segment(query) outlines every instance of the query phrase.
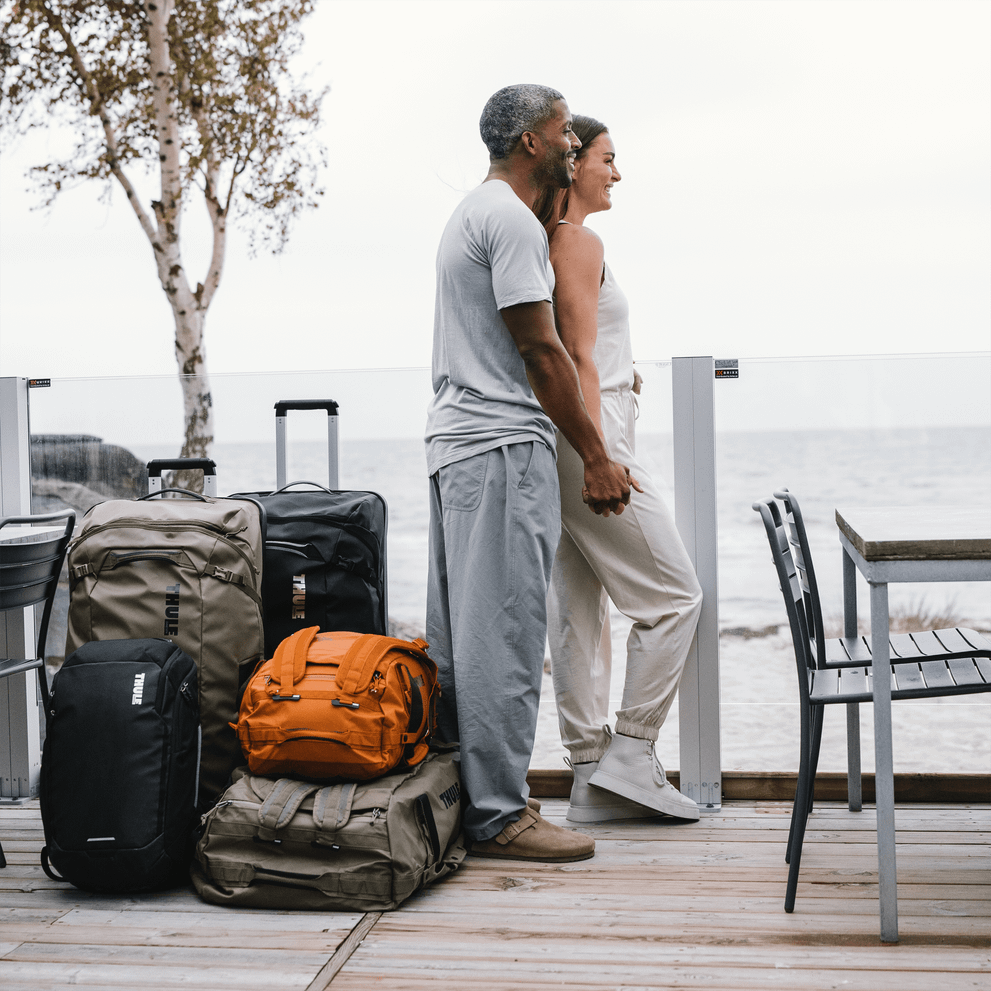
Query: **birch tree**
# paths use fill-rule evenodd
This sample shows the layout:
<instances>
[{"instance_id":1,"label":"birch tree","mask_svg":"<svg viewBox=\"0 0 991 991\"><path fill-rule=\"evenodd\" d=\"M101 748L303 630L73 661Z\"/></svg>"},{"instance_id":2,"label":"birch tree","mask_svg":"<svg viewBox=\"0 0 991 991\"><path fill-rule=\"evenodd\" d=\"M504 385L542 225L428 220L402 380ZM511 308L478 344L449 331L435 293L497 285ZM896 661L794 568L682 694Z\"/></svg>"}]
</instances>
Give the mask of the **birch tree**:
<instances>
[{"instance_id":1,"label":"birch tree","mask_svg":"<svg viewBox=\"0 0 991 991\"><path fill-rule=\"evenodd\" d=\"M317 203L316 170L323 160L323 149L306 140L318 124L322 92L312 94L291 77L290 62L302 44L301 20L313 10L311 0L1 0L3 89L0 99L0 134L9 139L59 120L78 136L74 150L64 160L40 163L29 171L40 187L43 205L50 205L62 190L91 179L102 185L105 198L119 185L149 243L159 281L174 315L176 361L182 387L185 428L181 457L209 457L213 434L213 413L204 342L204 322L224 272L229 222L241 221L247 229L250 252L263 245L277 253L285 245L293 218ZM212 250L201 281L190 277L183 262L182 222L184 209L195 202L207 212L212 230ZM150 180L158 196L144 203L138 189Z\"/></svg>"}]
</instances>

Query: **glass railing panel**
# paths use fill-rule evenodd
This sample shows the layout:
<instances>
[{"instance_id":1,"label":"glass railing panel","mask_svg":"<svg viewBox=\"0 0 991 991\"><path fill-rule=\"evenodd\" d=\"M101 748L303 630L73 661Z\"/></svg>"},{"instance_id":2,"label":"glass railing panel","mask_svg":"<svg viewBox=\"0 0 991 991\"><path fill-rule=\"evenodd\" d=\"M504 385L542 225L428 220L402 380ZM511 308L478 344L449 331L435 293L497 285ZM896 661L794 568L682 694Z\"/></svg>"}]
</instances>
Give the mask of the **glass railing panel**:
<instances>
[{"instance_id":1,"label":"glass railing panel","mask_svg":"<svg viewBox=\"0 0 991 991\"><path fill-rule=\"evenodd\" d=\"M935 513L947 505L989 506L991 483L991 359L986 355L926 355L836 359L740 360L740 378L715 383L719 549L722 756L724 769L795 770L798 756L797 677L784 608L760 519L750 504L785 486L799 497L809 533L826 616L835 637L842 634L841 554L834 517L837 506L925 506ZM989 771L988 726L991 722L991 699L986 695L895 704L894 757L896 771ZM895 629L964 625L991 631L991 597L985 582L888 586ZM820 769L846 770L845 716L839 707L826 714ZM862 710L864 767L874 767L870 706ZM861 623L870 620L866 584L858 578Z\"/></svg>"},{"instance_id":2,"label":"glass railing panel","mask_svg":"<svg viewBox=\"0 0 991 991\"><path fill-rule=\"evenodd\" d=\"M723 767L727 769L786 770L797 767L797 715L795 674L783 607L759 519L750 507L754 499L786 485L800 496L809 526L827 616L840 623L840 556L832 514L837 505L988 503L991 420L987 384L991 371L989 356L926 356L873 359L741 360L740 378L715 383L719 531ZM340 485L382 492L389 504L390 614L407 636L423 632L427 562L427 482L421 435L430 391L429 371L418 369L213 376L216 448L220 492L270 490L275 484L274 402L284 398L332 398L340 403ZM35 512L65 502L81 512L103 498L134 498L146 491L146 462L154 457L175 457L182 443L180 384L173 375L135 379L64 379L31 393ZM986 727L991 714L986 702L942 700L926 715L903 703L895 707L895 761L898 770L987 770ZM671 363L647 362L637 366L644 380L639 400L637 455L673 512ZM893 614L927 613L922 626L962 620L978 628L991 629L986 585L891 586ZM292 412L289 419L289 478L322 482L327 478L326 414ZM563 768L550 676L545 681L533 767ZM610 617L613 670L610 717L620 705L629 622L613 608ZM827 717L821 768L845 769L844 721L838 711ZM678 764L678 711L675 705L661 733L657 752L671 768ZM923 720L941 746L922 748L912 742ZM863 717L865 766L872 766L869 708ZM865 589L861 586L861 618L867 618Z\"/></svg>"}]
</instances>

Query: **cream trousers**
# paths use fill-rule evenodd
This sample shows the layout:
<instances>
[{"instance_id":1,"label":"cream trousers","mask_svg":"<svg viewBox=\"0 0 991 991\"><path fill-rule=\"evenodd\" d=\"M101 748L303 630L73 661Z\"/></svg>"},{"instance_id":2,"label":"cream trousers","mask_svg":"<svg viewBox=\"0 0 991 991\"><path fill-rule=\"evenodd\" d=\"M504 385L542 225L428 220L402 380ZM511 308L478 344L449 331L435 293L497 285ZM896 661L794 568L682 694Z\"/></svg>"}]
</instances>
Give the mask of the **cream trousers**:
<instances>
[{"instance_id":1,"label":"cream trousers","mask_svg":"<svg viewBox=\"0 0 991 991\"><path fill-rule=\"evenodd\" d=\"M562 535L555 559L548 599L548 632L561 738L574 763L599 760L611 739L608 721L611 656L609 649L598 650L608 607L603 591L633 624L627 643L626 677L615 729L621 734L655 741L674 699L701 610L702 592L673 519L650 476L634 455L635 401L630 391L602 393L602 427L610 457L628 467L645 491L635 492L622 515L604 518L591 512L581 499L584 471L581 459L563 437L558 435L558 467L562 505Z\"/></svg>"}]
</instances>

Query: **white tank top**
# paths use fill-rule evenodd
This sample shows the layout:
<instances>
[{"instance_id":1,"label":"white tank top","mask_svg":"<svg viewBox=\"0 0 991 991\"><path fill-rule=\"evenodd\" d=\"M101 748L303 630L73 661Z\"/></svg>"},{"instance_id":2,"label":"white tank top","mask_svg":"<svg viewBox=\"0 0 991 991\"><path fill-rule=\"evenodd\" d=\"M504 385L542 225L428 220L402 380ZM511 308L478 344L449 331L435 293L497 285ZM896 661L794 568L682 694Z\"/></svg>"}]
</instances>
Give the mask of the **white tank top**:
<instances>
[{"instance_id":1,"label":"white tank top","mask_svg":"<svg viewBox=\"0 0 991 991\"><path fill-rule=\"evenodd\" d=\"M626 296L616 283L607 264L604 264L604 280L599 290L597 336L593 356L600 380L600 392L630 390L634 382L633 358L629 327L629 308Z\"/></svg>"},{"instance_id":2,"label":"white tank top","mask_svg":"<svg viewBox=\"0 0 991 991\"><path fill-rule=\"evenodd\" d=\"M604 278L599 291L597 321L597 335L593 356L600 382L600 392L631 390L634 383L633 359L629 328L629 308L626 296L616 283L608 265L603 263ZM571 223L563 220L558 224Z\"/></svg>"}]
</instances>

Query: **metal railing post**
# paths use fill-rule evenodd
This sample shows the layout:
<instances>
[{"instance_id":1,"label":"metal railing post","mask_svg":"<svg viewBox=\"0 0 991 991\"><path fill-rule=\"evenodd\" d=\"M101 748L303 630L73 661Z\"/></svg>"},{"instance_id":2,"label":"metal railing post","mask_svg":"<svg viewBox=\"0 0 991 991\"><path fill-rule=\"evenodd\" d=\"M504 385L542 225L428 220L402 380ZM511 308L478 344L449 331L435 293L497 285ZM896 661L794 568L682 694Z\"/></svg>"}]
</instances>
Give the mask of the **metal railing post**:
<instances>
[{"instance_id":1,"label":"metal railing post","mask_svg":"<svg viewBox=\"0 0 991 991\"><path fill-rule=\"evenodd\" d=\"M679 693L680 761L680 791L704 809L721 808L720 716L719 709L719 654L715 461L713 392L715 369L713 357L673 358L672 373L675 512L676 523L704 593L701 615L682 678Z\"/></svg>"},{"instance_id":2,"label":"metal railing post","mask_svg":"<svg viewBox=\"0 0 991 991\"><path fill-rule=\"evenodd\" d=\"M36 672L32 670L0 679L0 748L0 800L5 804L23 802L37 794L40 771L40 707ZM19 377L1 377L0 382L0 516L28 515L31 511L31 472L28 391L28 379ZM0 614L0 657L33 657L35 622L33 606Z\"/></svg>"}]
</instances>

